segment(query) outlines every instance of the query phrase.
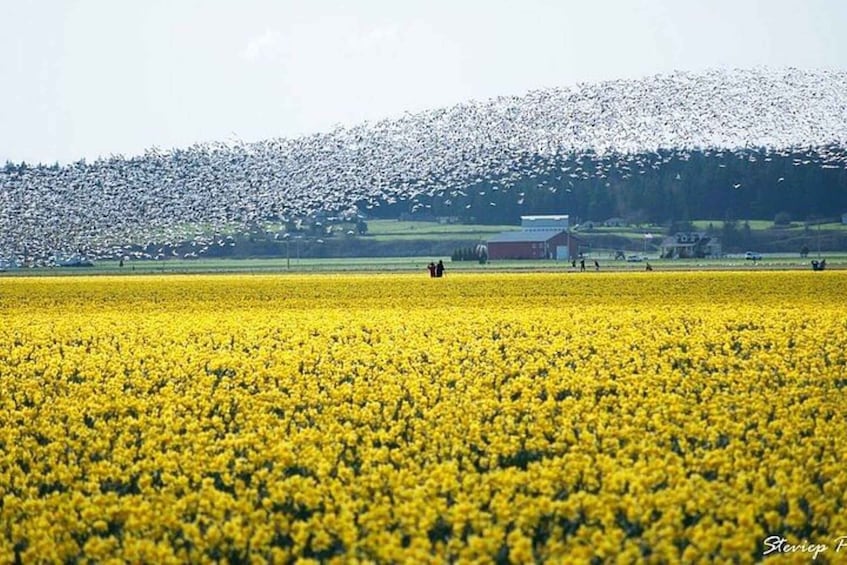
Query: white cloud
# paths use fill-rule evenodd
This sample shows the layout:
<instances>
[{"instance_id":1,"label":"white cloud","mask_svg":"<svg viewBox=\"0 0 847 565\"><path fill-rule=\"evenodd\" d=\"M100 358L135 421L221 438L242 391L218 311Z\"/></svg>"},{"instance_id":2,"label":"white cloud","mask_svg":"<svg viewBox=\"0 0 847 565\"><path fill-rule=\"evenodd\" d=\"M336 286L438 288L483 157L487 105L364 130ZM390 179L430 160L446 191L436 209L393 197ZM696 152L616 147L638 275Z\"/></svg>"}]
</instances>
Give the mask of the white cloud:
<instances>
[{"instance_id":1,"label":"white cloud","mask_svg":"<svg viewBox=\"0 0 847 565\"><path fill-rule=\"evenodd\" d=\"M280 33L276 31L267 29L264 33L251 38L240 54L242 58L252 62L263 60L272 60L277 58L282 55L283 51L282 37Z\"/></svg>"}]
</instances>

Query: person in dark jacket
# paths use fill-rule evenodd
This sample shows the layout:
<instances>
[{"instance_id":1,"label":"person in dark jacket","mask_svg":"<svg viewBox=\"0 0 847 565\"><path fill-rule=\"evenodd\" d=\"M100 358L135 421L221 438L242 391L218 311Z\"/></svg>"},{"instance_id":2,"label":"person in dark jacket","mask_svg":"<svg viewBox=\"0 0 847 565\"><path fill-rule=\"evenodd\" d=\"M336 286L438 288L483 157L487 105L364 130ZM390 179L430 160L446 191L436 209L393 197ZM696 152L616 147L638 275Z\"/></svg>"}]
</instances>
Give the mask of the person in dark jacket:
<instances>
[{"instance_id":1,"label":"person in dark jacket","mask_svg":"<svg viewBox=\"0 0 847 565\"><path fill-rule=\"evenodd\" d=\"M435 271L435 276L438 277L442 277L444 273L444 265L442 260L439 260L436 266Z\"/></svg>"}]
</instances>

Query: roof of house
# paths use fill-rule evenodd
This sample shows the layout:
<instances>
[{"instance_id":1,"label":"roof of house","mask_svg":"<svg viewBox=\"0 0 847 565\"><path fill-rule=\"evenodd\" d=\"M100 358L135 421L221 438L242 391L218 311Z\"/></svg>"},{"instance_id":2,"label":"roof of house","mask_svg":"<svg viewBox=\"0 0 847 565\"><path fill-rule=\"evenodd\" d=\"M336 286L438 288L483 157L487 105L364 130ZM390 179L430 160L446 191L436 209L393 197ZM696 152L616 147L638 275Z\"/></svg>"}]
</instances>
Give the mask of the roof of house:
<instances>
[{"instance_id":1,"label":"roof of house","mask_svg":"<svg viewBox=\"0 0 847 565\"><path fill-rule=\"evenodd\" d=\"M559 214L555 215L525 215L519 216L523 220L565 220L569 219L569 215L565 214Z\"/></svg>"},{"instance_id":2,"label":"roof of house","mask_svg":"<svg viewBox=\"0 0 847 565\"><path fill-rule=\"evenodd\" d=\"M678 242L674 237L668 237L663 240L662 245L664 247L671 247L686 248L690 247L692 248L698 245L701 242L691 243L682 243Z\"/></svg>"},{"instance_id":3,"label":"roof of house","mask_svg":"<svg viewBox=\"0 0 847 565\"><path fill-rule=\"evenodd\" d=\"M702 245L705 246L713 246L719 244L719 239L715 237L706 237L699 239L696 241L681 241L675 236L667 236L662 241L661 246L666 247L678 247L682 248L687 247L693 247Z\"/></svg>"},{"instance_id":4,"label":"roof of house","mask_svg":"<svg viewBox=\"0 0 847 565\"><path fill-rule=\"evenodd\" d=\"M548 230L516 231L503 232L487 239L488 243L502 243L525 242L545 242L560 234L564 233L564 230L558 229L552 229Z\"/></svg>"}]
</instances>

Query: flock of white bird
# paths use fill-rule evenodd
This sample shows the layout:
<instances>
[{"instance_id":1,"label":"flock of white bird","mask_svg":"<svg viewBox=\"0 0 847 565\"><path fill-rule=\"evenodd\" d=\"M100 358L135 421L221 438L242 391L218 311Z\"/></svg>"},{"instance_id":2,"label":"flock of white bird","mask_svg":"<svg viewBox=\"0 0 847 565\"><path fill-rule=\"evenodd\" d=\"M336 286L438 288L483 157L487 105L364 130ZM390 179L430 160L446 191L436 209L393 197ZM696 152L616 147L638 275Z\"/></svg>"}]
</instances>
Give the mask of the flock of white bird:
<instances>
[{"instance_id":1,"label":"flock of white bird","mask_svg":"<svg viewBox=\"0 0 847 565\"><path fill-rule=\"evenodd\" d=\"M668 148L672 151L818 148L847 147L847 72L761 69L661 75L638 80L621 80L534 91L522 96L468 102L459 105L293 139L275 139L254 143L215 143L168 151L152 150L132 158L115 157L60 167L8 168L0 172L0 260L25 265L50 265L59 257L79 252L90 258L163 257L149 252L150 246L190 241L200 255L212 245L232 245L224 235L273 219L301 218L318 211L344 215L382 204L433 196L448 202L479 181L496 179L499 190L510 190L517 181L538 176L545 163L566 156L609 160L618 156L632 166L634 156ZM847 167L842 157L820 157L821 166Z\"/></svg>"}]
</instances>

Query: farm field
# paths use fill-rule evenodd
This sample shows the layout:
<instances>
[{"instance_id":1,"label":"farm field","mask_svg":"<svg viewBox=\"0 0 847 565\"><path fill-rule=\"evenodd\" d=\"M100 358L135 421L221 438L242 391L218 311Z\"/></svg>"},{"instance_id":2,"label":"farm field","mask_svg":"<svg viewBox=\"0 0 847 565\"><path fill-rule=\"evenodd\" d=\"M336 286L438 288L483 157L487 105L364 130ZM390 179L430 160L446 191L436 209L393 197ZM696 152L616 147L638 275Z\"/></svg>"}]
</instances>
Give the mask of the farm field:
<instances>
[{"instance_id":1,"label":"farm field","mask_svg":"<svg viewBox=\"0 0 847 565\"><path fill-rule=\"evenodd\" d=\"M543 271L559 273L571 273L577 271L566 261L536 260L498 260L482 265L475 261L452 262L449 257L429 256L338 258L252 258L238 259L224 258L172 259L161 261L145 260L129 261L121 268L116 261L97 261L93 267L46 267L0 271L3 277L52 276L80 276L103 275L130 276L145 274L215 274L226 273L259 274L284 273L305 274L310 273L333 274L426 272L427 262L444 259L448 272L496 272ZM763 254L763 260L754 262L748 260L740 253L716 259L681 259L665 260L652 256L648 256L652 266L658 271L738 270L749 271L774 270L810 270L810 261L819 256L812 252L807 259L795 254ZM591 271L593 259L598 258L602 271L645 271L645 262L630 263L622 260L613 261L614 249L599 249L587 254L587 268ZM831 252L823 255L830 270L847 269L847 254Z\"/></svg>"},{"instance_id":2,"label":"farm field","mask_svg":"<svg viewBox=\"0 0 847 565\"><path fill-rule=\"evenodd\" d=\"M624 562L760 561L767 535L827 545L833 559L836 537L847 534L847 407L842 399L847 381L846 271L749 271L728 272L450 273L442 280L406 273L25 277L0 278L0 562L125 561L135 562L262 561L502 562L620 560ZM807 563L812 555L795 553L785 557Z\"/></svg>"},{"instance_id":3,"label":"farm field","mask_svg":"<svg viewBox=\"0 0 847 565\"><path fill-rule=\"evenodd\" d=\"M510 231L520 229L515 225L493 225L471 224L442 224L435 222L387 220L370 220L368 224L367 237L386 240L395 239L448 239L467 238L484 240L489 237L504 231Z\"/></svg>"}]
</instances>

